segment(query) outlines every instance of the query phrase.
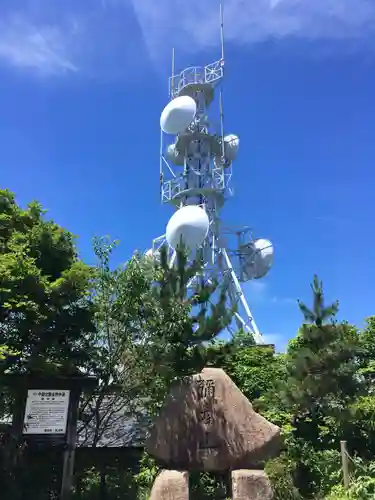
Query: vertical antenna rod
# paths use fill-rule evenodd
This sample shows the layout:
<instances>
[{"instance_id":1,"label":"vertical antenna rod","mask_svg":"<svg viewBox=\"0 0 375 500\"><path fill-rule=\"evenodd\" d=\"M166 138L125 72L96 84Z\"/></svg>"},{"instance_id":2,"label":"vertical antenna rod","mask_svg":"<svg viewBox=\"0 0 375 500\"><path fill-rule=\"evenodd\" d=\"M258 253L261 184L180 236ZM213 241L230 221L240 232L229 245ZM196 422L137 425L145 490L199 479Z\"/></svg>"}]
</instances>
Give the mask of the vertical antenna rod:
<instances>
[{"instance_id":1,"label":"vertical antenna rod","mask_svg":"<svg viewBox=\"0 0 375 500\"><path fill-rule=\"evenodd\" d=\"M224 29L223 12L223 8L221 3L220 5L220 27L221 45L221 58L223 62L224 60Z\"/></svg>"},{"instance_id":2,"label":"vertical antenna rod","mask_svg":"<svg viewBox=\"0 0 375 500\"><path fill-rule=\"evenodd\" d=\"M171 96L170 96L173 100L174 90L174 82L175 64L175 49L173 46L172 51L172 66L171 71L172 69L171 82Z\"/></svg>"},{"instance_id":3,"label":"vertical antenna rod","mask_svg":"<svg viewBox=\"0 0 375 500\"><path fill-rule=\"evenodd\" d=\"M224 122L223 105L223 101L222 90L220 90L220 96L219 94L220 102L220 116L221 134L222 156L223 160L225 158L224 129ZM224 64L224 30L223 11L223 7L221 3L220 6L220 27L221 49L221 64Z\"/></svg>"},{"instance_id":4,"label":"vertical antenna rod","mask_svg":"<svg viewBox=\"0 0 375 500\"><path fill-rule=\"evenodd\" d=\"M221 136L222 156L223 160L225 157L225 152L224 133L224 116L223 107L222 90L220 90L220 95L219 93L220 101L219 100L220 108L220 116Z\"/></svg>"}]
</instances>

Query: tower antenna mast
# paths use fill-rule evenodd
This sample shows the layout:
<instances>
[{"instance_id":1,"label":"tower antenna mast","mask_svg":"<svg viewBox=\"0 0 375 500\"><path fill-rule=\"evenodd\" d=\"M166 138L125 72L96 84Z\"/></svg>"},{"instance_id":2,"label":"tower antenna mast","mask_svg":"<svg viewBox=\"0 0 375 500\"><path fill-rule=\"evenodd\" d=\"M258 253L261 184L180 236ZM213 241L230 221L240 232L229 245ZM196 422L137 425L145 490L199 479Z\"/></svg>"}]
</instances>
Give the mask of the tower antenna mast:
<instances>
[{"instance_id":1,"label":"tower antenna mast","mask_svg":"<svg viewBox=\"0 0 375 500\"><path fill-rule=\"evenodd\" d=\"M172 73L169 79L169 102L161 113L160 122L161 131L160 156L160 180L161 202L173 205L176 210L168 222L165 234L153 240L152 248L145 253L149 257L157 260L161 246L166 245L169 250L169 265L174 265L177 245L182 241L189 248L191 260L198 254L203 260L203 271L191 280L190 286L194 287L196 283L201 281L209 283L216 279L226 290L231 306L235 306L235 323L228 328L232 334L235 327L251 332L256 343L264 343L242 289L241 283L264 277L272 267L274 254L273 245L269 240L254 238L249 227L224 226L221 213L226 202L233 194L231 186L233 163L237 156L239 147L239 137L233 134L225 134L224 125L223 99L221 89L219 96L220 128L210 121L208 110L213 101L216 88L224 79L224 33L223 8L220 4L220 31L221 53L220 59L203 67L189 67L177 73L175 67L175 50L172 48Z\"/></svg>"}]
</instances>

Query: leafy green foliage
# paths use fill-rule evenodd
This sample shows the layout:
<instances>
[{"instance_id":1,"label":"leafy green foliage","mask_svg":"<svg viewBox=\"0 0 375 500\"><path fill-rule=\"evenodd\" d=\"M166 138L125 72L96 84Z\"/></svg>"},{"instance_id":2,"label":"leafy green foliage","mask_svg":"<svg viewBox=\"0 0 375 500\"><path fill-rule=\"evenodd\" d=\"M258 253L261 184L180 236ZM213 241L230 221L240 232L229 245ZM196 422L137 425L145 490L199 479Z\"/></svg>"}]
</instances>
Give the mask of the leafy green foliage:
<instances>
[{"instance_id":1,"label":"leafy green foliage","mask_svg":"<svg viewBox=\"0 0 375 500\"><path fill-rule=\"evenodd\" d=\"M337 484L332 488L330 493L327 495L326 500L372 500L375 496L375 462L371 462L366 463L358 457L353 459L352 475L349 489L345 489L342 484Z\"/></svg>"},{"instance_id":2,"label":"leafy green foliage","mask_svg":"<svg viewBox=\"0 0 375 500\"><path fill-rule=\"evenodd\" d=\"M25 210L17 205L14 195L7 190L0 190L0 337L1 353L0 368L1 374L8 372L23 374L75 374L82 368L89 369L94 346L92 341L94 329L92 304L90 300L90 285L92 277L92 269L79 260L75 246L75 239L72 234L53 222L45 219L45 212L37 202L31 202ZM45 498L47 494L47 483L40 482L31 487L33 477L40 475L38 468L45 469L45 475L56 481L56 468L47 474L47 464L40 458L28 466L22 480L18 480L19 470L25 468L24 461L29 460L28 450L19 443L17 437L5 434L1 449L1 481L4 493L14 500L21 494L21 488L32 489L38 498ZM7 386L3 385L5 378L1 378L0 418L9 417L14 409L14 395Z\"/></svg>"},{"instance_id":3,"label":"leafy green foliage","mask_svg":"<svg viewBox=\"0 0 375 500\"><path fill-rule=\"evenodd\" d=\"M205 472L191 472L189 480L190 496L199 500L227 500L229 496L228 479L229 481L230 474L216 474Z\"/></svg>"},{"instance_id":4,"label":"leafy green foliage","mask_svg":"<svg viewBox=\"0 0 375 500\"><path fill-rule=\"evenodd\" d=\"M226 372L241 389L248 399L253 402L261 397L275 388L275 382L285 378L285 367L283 355L275 356L272 347L255 346L245 347L240 347L233 349L232 355L227 357L223 367Z\"/></svg>"},{"instance_id":5,"label":"leafy green foliage","mask_svg":"<svg viewBox=\"0 0 375 500\"><path fill-rule=\"evenodd\" d=\"M0 362L2 362L6 361L9 357L13 356L17 356L19 353L10 349L5 345L0 345Z\"/></svg>"},{"instance_id":6,"label":"leafy green foliage","mask_svg":"<svg viewBox=\"0 0 375 500\"><path fill-rule=\"evenodd\" d=\"M108 238L94 239L94 251L98 261L92 285L93 290L94 320L96 328L96 344L101 347L96 352L97 365L96 370L100 375L101 380L107 381L111 380L112 386L126 385L127 390L133 387L132 398L140 389L137 368L141 362L140 355L141 351L136 346L143 343L148 334L144 312L154 312L154 302L150 294L151 282L145 274L136 257L132 258L126 265L111 269L110 262L112 254L118 242L110 242Z\"/></svg>"},{"instance_id":7,"label":"leafy green foliage","mask_svg":"<svg viewBox=\"0 0 375 500\"><path fill-rule=\"evenodd\" d=\"M155 461L151 456L144 452L143 456L140 463L140 470L138 474L134 478L136 484L138 488L139 494L142 499L143 500L143 497L148 500L149 495L151 491L152 485L159 471L159 469Z\"/></svg>"},{"instance_id":8,"label":"leafy green foliage","mask_svg":"<svg viewBox=\"0 0 375 500\"><path fill-rule=\"evenodd\" d=\"M141 314L145 321L147 335L140 349L142 359L147 363L149 376L148 387L152 393L151 399L156 405L153 411L162 403L174 382L199 371L207 364L208 358L206 345L214 340L218 335L230 322L234 312L227 309L225 290L221 289L216 281L209 283L198 282L194 289L189 286L190 280L202 270L202 264L198 259L189 265L186 250L182 246L177 250L175 265L170 267L167 257L167 250L164 246L160 252L160 262L155 262L150 280L153 282L147 300L143 302ZM138 256L137 261L145 270L149 264L147 259Z\"/></svg>"},{"instance_id":9,"label":"leafy green foliage","mask_svg":"<svg viewBox=\"0 0 375 500\"><path fill-rule=\"evenodd\" d=\"M266 465L265 470L273 486L274 500L302 500L301 496L294 484L294 476L296 467L296 463L289 457L287 453L283 453L280 457L270 460Z\"/></svg>"},{"instance_id":10,"label":"leafy green foliage","mask_svg":"<svg viewBox=\"0 0 375 500\"><path fill-rule=\"evenodd\" d=\"M284 358L285 376L275 385L276 393L272 398L268 393L261 398L259 407L270 420L281 425L285 439L285 448L281 464L288 467L289 473L284 476L282 472L275 476L282 496L284 490L280 485L288 478L303 498L322 497L327 494L334 484L340 481L340 473L339 440L344 439L350 440L353 435L353 410L363 390L363 384L359 374L363 352L363 345L356 329L346 323L336 323L334 318L338 310L338 302L325 306L322 284L315 275L312 286L313 298L313 305L311 309L299 301L299 306L305 321L294 340L290 341L287 353Z\"/></svg>"},{"instance_id":11,"label":"leafy green foliage","mask_svg":"<svg viewBox=\"0 0 375 500\"><path fill-rule=\"evenodd\" d=\"M312 320L314 324L304 324L298 333L297 338L290 344L286 358L287 380L282 392L282 396L286 406L294 415L295 436L324 447L333 445L337 446L338 435L334 436L326 431L330 419L343 418L348 412L348 407L360 390L360 384L357 376L358 364L358 357L360 353L360 340L356 329L347 324L327 323L337 311L337 303L327 307L324 306L323 291L320 283L315 276L313 287L313 310L308 309L305 305L300 303L300 308L306 319Z\"/></svg>"},{"instance_id":12,"label":"leafy green foliage","mask_svg":"<svg viewBox=\"0 0 375 500\"><path fill-rule=\"evenodd\" d=\"M212 284L199 282L190 295L188 285L192 278L202 270L202 264L197 260L192 265L188 265L187 254L183 248L177 249L176 266L170 267L167 260L167 249L163 247L160 253L160 264L157 268L157 278L153 292L160 306L160 319L162 324L155 325L152 343L152 351L156 361L165 368L164 375L168 371L170 380L194 373L205 366L205 342L211 342L231 322L233 312L226 309L226 295L224 289L218 290L218 284L215 280ZM214 305L211 301L216 291L219 293L218 302Z\"/></svg>"},{"instance_id":13,"label":"leafy green foliage","mask_svg":"<svg viewBox=\"0 0 375 500\"><path fill-rule=\"evenodd\" d=\"M56 224L44 219L44 212L38 203L33 202L24 210L17 205L14 197L8 190L0 190L0 342L20 354L8 358L7 368L13 371L57 371L68 373L76 371L76 367L87 363L90 358L90 334L93 330L91 309L88 294L92 270L77 258L73 235Z\"/></svg>"},{"instance_id":14,"label":"leafy green foliage","mask_svg":"<svg viewBox=\"0 0 375 500\"><path fill-rule=\"evenodd\" d=\"M373 393L373 385L375 381L375 315L370 317L366 318L366 326L364 330L360 333L360 340L362 348L361 355L361 364L359 372L365 387L366 391Z\"/></svg>"},{"instance_id":15,"label":"leafy green foliage","mask_svg":"<svg viewBox=\"0 0 375 500\"><path fill-rule=\"evenodd\" d=\"M338 311L339 305L338 301L333 303L329 306L325 306L324 300L323 285L321 281L319 281L318 276L314 274L313 283L311 284L311 288L313 295L313 305L311 310L305 304L300 301L298 303L300 309L304 316L305 320L319 327L323 326L326 321L329 320L336 315Z\"/></svg>"},{"instance_id":16,"label":"leafy green foliage","mask_svg":"<svg viewBox=\"0 0 375 500\"><path fill-rule=\"evenodd\" d=\"M92 290L93 319L95 326L94 342L96 349L92 356L91 363L93 372L98 378L98 388L91 394L86 394L82 399L80 409L81 422L78 431L85 443L95 447L100 446L104 436L107 444L115 445L138 437L138 428L130 426L128 431L118 429L126 419L134 420L144 418L144 404L143 399L149 395L150 370L143 351L144 342L150 333L145 315L147 310L151 315L157 313L151 293L151 277L147 275L136 256L124 265L112 269L111 260L118 243L106 237L94 239L93 246L97 261L91 284Z\"/></svg>"},{"instance_id":17,"label":"leafy green foliage","mask_svg":"<svg viewBox=\"0 0 375 500\"><path fill-rule=\"evenodd\" d=\"M126 470L119 470L113 467L105 467L101 472L95 468L87 469L83 475L79 477L78 485L80 490L76 489L73 499L82 500L101 500L105 498L112 500L122 500L128 498L136 498L137 490L132 471Z\"/></svg>"}]
</instances>

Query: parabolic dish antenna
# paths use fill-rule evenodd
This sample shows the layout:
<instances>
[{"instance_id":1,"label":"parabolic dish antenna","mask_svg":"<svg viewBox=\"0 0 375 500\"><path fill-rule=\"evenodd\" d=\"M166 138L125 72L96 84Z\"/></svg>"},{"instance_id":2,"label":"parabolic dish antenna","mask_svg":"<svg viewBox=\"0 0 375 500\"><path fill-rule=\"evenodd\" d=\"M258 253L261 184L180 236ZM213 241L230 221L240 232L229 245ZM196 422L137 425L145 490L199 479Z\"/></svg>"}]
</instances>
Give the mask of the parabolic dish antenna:
<instances>
[{"instance_id":1,"label":"parabolic dish antenna","mask_svg":"<svg viewBox=\"0 0 375 500\"><path fill-rule=\"evenodd\" d=\"M167 156L170 161L176 165L184 165L185 160L184 155L184 154L176 149L175 144L170 144L167 148Z\"/></svg>"},{"instance_id":2,"label":"parabolic dish antenna","mask_svg":"<svg viewBox=\"0 0 375 500\"><path fill-rule=\"evenodd\" d=\"M176 248L181 242L187 247L192 250L198 247L202 244L208 233L209 225L209 219L205 210L196 205L187 205L176 211L170 219L167 225L166 232L166 238L168 243L172 248Z\"/></svg>"},{"instance_id":3,"label":"parabolic dish antenna","mask_svg":"<svg viewBox=\"0 0 375 500\"><path fill-rule=\"evenodd\" d=\"M237 135L233 134L229 134L224 137L224 149L226 158L231 162L234 161L237 155L239 147L239 138Z\"/></svg>"},{"instance_id":4,"label":"parabolic dish antenna","mask_svg":"<svg viewBox=\"0 0 375 500\"><path fill-rule=\"evenodd\" d=\"M191 96L180 96L169 102L161 113L160 122L161 129L167 134L176 135L184 131L194 119L197 109L196 101Z\"/></svg>"},{"instance_id":5,"label":"parabolic dish antenna","mask_svg":"<svg viewBox=\"0 0 375 500\"><path fill-rule=\"evenodd\" d=\"M257 239L241 247L242 269L245 281L252 279L259 279L265 276L273 265L274 255L274 247L270 240L263 239Z\"/></svg>"},{"instance_id":6,"label":"parabolic dish antenna","mask_svg":"<svg viewBox=\"0 0 375 500\"><path fill-rule=\"evenodd\" d=\"M160 253L158 250L154 250L151 248L145 252L144 255L146 257L150 259L156 260L156 261L160 260Z\"/></svg>"},{"instance_id":7,"label":"parabolic dish antenna","mask_svg":"<svg viewBox=\"0 0 375 500\"><path fill-rule=\"evenodd\" d=\"M222 159L219 155L214 157L214 163L216 167L222 167L229 166L236 158L238 152L239 146L239 137L234 134L229 134L224 137L224 147L225 163L223 163Z\"/></svg>"}]
</instances>

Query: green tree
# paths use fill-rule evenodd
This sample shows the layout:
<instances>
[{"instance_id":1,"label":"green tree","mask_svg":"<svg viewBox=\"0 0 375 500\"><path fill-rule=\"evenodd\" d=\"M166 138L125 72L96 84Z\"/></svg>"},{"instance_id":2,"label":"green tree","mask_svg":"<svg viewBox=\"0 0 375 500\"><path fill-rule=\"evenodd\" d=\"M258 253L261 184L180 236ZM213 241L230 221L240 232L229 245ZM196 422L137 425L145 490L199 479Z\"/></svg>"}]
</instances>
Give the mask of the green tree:
<instances>
[{"instance_id":1,"label":"green tree","mask_svg":"<svg viewBox=\"0 0 375 500\"><path fill-rule=\"evenodd\" d=\"M109 240L109 238L95 238L93 245L97 263L92 283L92 298L94 313L96 351L92 359L95 374L98 378L98 386L94 393L85 397L81 405L81 420L78 430L81 443L95 447L99 445L104 437L107 446L119 445L134 437L138 428L121 425L126 421L142 416L142 401L148 391L148 368L145 362L142 347L149 331L143 314L144 310L154 311L150 292L152 282L140 263L137 255L124 265L112 268L111 259L118 242Z\"/></svg>"},{"instance_id":2,"label":"green tree","mask_svg":"<svg viewBox=\"0 0 375 500\"><path fill-rule=\"evenodd\" d=\"M200 371L208 362L207 347L231 321L233 316L233 310L227 308L227 298L225 289L220 287L215 279L209 284L198 279L193 287L189 286L193 278L201 273L203 266L198 258L190 265L186 251L182 245L177 249L175 265L169 266L167 255L167 248L163 247L160 252L160 262L155 262L153 284L151 288L152 305L151 312L145 305L144 312L147 319L149 334L145 347L147 361L152 368L155 382L153 386L156 390L155 397L160 401L164 400L165 395L174 381L180 381L184 377Z\"/></svg>"},{"instance_id":3,"label":"green tree","mask_svg":"<svg viewBox=\"0 0 375 500\"><path fill-rule=\"evenodd\" d=\"M374 390L375 372L375 316L366 318L366 327L361 331L359 336L361 349L358 361L359 367L357 375L361 385L361 390L356 399L351 406L351 414L350 425L347 426L346 432L349 448L351 452L365 459L370 459L374 457L375 451L375 394Z\"/></svg>"},{"instance_id":4,"label":"green tree","mask_svg":"<svg viewBox=\"0 0 375 500\"><path fill-rule=\"evenodd\" d=\"M280 389L285 408L293 415L292 421L293 439L290 444L294 459L297 463L296 476L297 485L302 493L310 495L319 488L314 463L314 453L319 453L324 450L339 450L339 439L345 439L345 431L351 415L350 407L362 388L358 376L358 358L361 352L358 331L348 323L339 323L332 321L338 310L338 302L326 307L321 283L315 275L312 286L313 298L313 306L310 310L305 304L299 303L300 309L304 316L305 321L294 340L290 342L286 357L286 366L287 376L286 381Z\"/></svg>"},{"instance_id":5,"label":"green tree","mask_svg":"<svg viewBox=\"0 0 375 500\"><path fill-rule=\"evenodd\" d=\"M318 328L323 326L326 322L331 320L337 313L339 308L338 300L326 307L324 300L323 284L319 280L317 275L314 275L313 282L310 286L312 290L313 296L313 306L310 310L305 304L298 300L298 304L300 309L304 316L304 319L311 324L315 324Z\"/></svg>"},{"instance_id":6,"label":"green tree","mask_svg":"<svg viewBox=\"0 0 375 500\"><path fill-rule=\"evenodd\" d=\"M90 293L90 284L93 274L91 269L78 258L74 236L54 222L46 219L45 212L38 202L32 202L24 209L17 204L14 195L7 190L0 190L0 345L7 346L9 355L1 362L1 371L22 374L75 374L82 368L91 370L92 353L95 349L94 339L93 309ZM23 489L33 491L38 498L46 497L50 484L46 484L48 463L41 465L42 455L34 462L17 437L9 434L2 448L1 484L3 497L15 499L25 496ZM6 384L5 374L0 380L1 388L1 417L8 416L14 410L14 395ZM38 468L46 468L44 475Z\"/></svg>"},{"instance_id":7,"label":"green tree","mask_svg":"<svg viewBox=\"0 0 375 500\"><path fill-rule=\"evenodd\" d=\"M231 339L230 338L229 344L233 346L236 351L239 349L251 347L256 345L252 333L243 329L240 329L236 332L235 332Z\"/></svg>"},{"instance_id":8,"label":"green tree","mask_svg":"<svg viewBox=\"0 0 375 500\"><path fill-rule=\"evenodd\" d=\"M374 395L375 369L375 316L366 317L366 327L360 332L360 340L362 348L361 357L361 363L360 374L366 391Z\"/></svg>"},{"instance_id":9,"label":"green tree","mask_svg":"<svg viewBox=\"0 0 375 500\"><path fill-rule=\"evenodd\" d=\"M338 302L326 307L324 303L324 296L322 286L315 275L312 287L313 295L313 306L312 311L300 302L299 305L306 321L311 321L302 325L295 340L290 342L286 358L286 366L288 375L287 382L284 388L284 395L286 403L293 411L295 415L296 434L313 443L320 440L319 423L323 417L343 416L349 404L359 391L360 387L357 375L360 347L359 336L356 329L347 323L338 323L331 320L338 311ZM303 430L306 417L309 423L307 434Z\"/></svg>"},{"instance_id":10,"label":"green tree","mask_svg":"<svg viewBox=\"0 0 375 500\"><path fill-rule=\"evenodd\" d=\"M275 391L277 383L284 379L286 374L284 359L284 355L276 355L272 347L266 346L250 346L248 347L236 347L225 359L222 366L223 368L250 401L254 402L263 396L264 397L270 392Z\"/></svg>"},{"instance_id":11,"label":"green tree","mask_svg":"<svg viewBox=\"0 0 375 500\"><path fill-rule=\"evenodd\" d=\"M77 367L89 364L91 348L91 335L93 331L92 312L88 294L92 270L78 258L73 235L52 221L45 220L45 212L37 202L31 202L25 210L17 205L13 194L4 189L0 193L0 343L19 353L17 357L8 358L7 368L13 371L23 372L30 371L59 370L67 373L76 371Z\"/></svg>"}]
</instances>

